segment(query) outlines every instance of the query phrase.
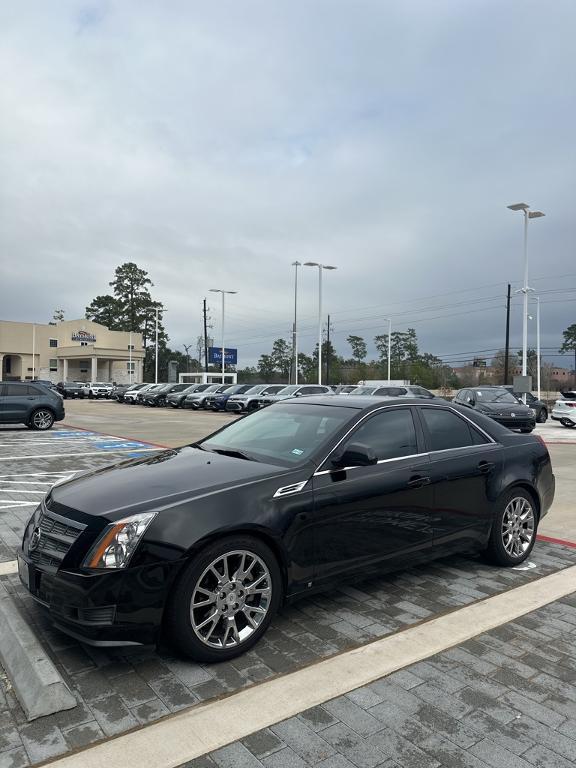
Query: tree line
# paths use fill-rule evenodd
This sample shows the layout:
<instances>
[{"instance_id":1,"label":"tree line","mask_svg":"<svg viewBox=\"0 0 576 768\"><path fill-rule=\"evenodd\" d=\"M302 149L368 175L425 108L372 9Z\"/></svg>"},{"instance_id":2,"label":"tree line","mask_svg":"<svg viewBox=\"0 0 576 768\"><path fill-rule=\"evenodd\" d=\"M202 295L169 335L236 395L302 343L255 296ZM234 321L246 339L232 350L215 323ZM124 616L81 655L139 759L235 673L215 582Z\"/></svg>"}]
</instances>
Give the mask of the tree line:
<instances>
[{"instance_id":1,"label":"tree line","mask_svg":"<svg viewBox=\"0 0 576 768\"><path fill-rule=\"evenodd\" d=\"M197 339L197 358L170 348L163 320L165 308L162 303L153 297L150 289L154 286L147 272L131 261L116 267L113 280L109 282L111 293L97 295L86 308L86 317L113 330L129 331L142 334L144 352L144 380L153 380L155 364L154 357L156 310L159 318L159 378L166 381L169 360L177 361L179 373L201 371L202 336ZM450 366L434 355L421 351L415 329L410 328L406 331L396 331L391 334L391 378L411 381L430 389L453 388L479 382L478 378L470 372L470 382L465 372L459 380ZM331 341L324 340L322 345L323 383L355 383L362 380L386 379L388 375L388 333L372 337L378 356L368 361L368 343L360 335L349 335L346 340L349 354L339 354ZM292 346L286 339L280 338L274 341L270 352L261 355L256 366L238 369L238 380L247 383L252 381L281 382L294 381ZM315 383L318 375L318 343L310 356L302 351L298 355L298 380L302 383ZM576 371L576 322L563 331L563 341L559 353L574 353L574 366ZM503 383L504 351L500 350L491 360L495 373L493 383ZM528 371L536 381L536 354L534 350L528 350ZM543 382L546 375L550 383L550 373L545 362L541 367ZM59 309L54 312L54 320L64 319L63 310ZM209 367L215 372L220 367Z\"/></svg>"}]
</instances>

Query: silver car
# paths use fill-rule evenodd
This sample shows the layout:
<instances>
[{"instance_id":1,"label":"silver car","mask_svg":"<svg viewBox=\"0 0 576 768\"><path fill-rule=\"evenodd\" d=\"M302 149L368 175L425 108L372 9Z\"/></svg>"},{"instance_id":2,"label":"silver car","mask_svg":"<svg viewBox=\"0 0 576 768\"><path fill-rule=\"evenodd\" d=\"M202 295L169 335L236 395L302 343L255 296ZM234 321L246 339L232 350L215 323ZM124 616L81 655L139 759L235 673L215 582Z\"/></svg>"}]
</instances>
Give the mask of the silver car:
<instances>
[{"instance_id":1,"label":"silver car","mask_svg":"<svg viewBox=\"0 0 576 768\"><path fill-rule=\"evenodd\" d=\"M334 395L333 391L329 386L319 385L312 385L307 384L303 385L290 385L286 386L274 395L261 397L259 403L260 407L266 406L292 397L296 397L316 395Z\"/></svg>"},{"instance_id":2,"label":"silver car","mask_svg":"<svg viewBox=\"0 0 576 768\"><path fill-rule=\"evenodd\" d=\"M432 399L436 397L433 393L418 385L372 386L363 385L357 387L349 393L350 397L359 395L366 396L377 396L393 398L409 398Z\"/></svg>"}]
</instances>

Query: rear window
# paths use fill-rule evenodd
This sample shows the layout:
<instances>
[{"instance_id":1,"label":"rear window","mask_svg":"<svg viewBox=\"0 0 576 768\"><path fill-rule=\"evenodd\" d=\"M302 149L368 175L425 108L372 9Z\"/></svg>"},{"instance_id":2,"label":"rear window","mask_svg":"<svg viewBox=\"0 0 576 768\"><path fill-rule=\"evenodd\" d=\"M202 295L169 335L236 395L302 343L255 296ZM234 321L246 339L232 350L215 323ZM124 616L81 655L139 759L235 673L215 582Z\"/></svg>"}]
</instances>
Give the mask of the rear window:
<instances>
[{"instance_id":1,"label":"rear window","mask_svg":"<svg viewBox=\"0 0 576 768\"><path fill-rule=\"evenodd\" d=\"M430 451L440 451L487 443L488 441L483 435L471 426L469 422L452 411L434 408L423 408L420 412L428 432L428 445Z\"/></svg>"}]
</instances>

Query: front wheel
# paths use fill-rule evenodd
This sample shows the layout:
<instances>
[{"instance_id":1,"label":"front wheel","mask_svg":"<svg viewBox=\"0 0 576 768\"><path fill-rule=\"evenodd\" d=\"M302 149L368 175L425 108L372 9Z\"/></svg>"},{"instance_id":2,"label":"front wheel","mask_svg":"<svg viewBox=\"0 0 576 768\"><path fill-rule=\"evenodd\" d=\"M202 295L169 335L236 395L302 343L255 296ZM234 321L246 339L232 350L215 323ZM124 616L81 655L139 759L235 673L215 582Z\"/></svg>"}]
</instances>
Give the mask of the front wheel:
<instances>
[{"instance_id":1,"label":"front wheel","mask_svg":"<svg viewBox=\"0 0 576 768\"><path fill-rule=\"evenodd\" d=\"M576 424L571 421L568 419L561 419L561 423L564 427L568 428L572 428L576 427Z\"/></svg>"},{"instance_id":2,"label":"front wheel","mask_svg":"<svg viewBox=\"0 0 576 768\"><path fill-rule=\"evenodd\" d=\"M542 409L538 415L537 419L538 423L544 423L547 421L548 417L548 413L546 409L547 408L542 408Z\"/></svg>"},{"instance_id":3,"label":"front wheel","mask_svg":"<svg viewBox=\"0 0 576 768\"><path fill-rule=\"evenodd\" d=\"M514 566L523 562L530 554L535 543L537 528L537 517L534 500L530 493L522 489L514 489L503 497L499 503L499 507L495 517L486 554L493 563L503 566Z\"/></svg>"},{"instance_id":4,"label":"front wheel","mask_svg":"<svg viewBox=\"0 0 576 768\"><path fill-rule=\"evenodd\" d=\"M54 414L50 411L46 409L36 409L31 415L27 426L32 429L44 431L50 429L54 423Z\"/></svg>"},{"instance_id":5,"label":"front wheel","mask_svg":"<svg viewBox=\"0 0 576 768\"><path fill-rule=\"evenodd\" d=\"M524 434L528 434L532 432L534 429L534 427L525 427L527 428L522 428L521 427L520 432Z\"/></svg>"},{"instance_id":6,"label":"front wheel","mask_svg":"<svg viewBox=\"0 0 576 768\"><path fill-rule=\"evenodd\" d=\"M210 545L191 561L181 576L167 610L166 625L168 637L186 655L200 662L224 661L240 655L256 644L265 632L280 604L282 589L282 579L278 562L269 547L257 539L246 536L228 537Z\"/></svg>"}]
</instances>

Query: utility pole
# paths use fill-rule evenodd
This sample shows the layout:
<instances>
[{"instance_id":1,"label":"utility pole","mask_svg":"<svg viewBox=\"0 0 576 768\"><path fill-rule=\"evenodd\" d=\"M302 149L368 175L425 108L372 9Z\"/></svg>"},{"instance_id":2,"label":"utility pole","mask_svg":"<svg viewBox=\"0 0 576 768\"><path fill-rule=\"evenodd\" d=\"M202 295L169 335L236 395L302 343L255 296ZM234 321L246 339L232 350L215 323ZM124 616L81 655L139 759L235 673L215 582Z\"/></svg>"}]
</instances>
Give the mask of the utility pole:
<instances>
[{"instance_id":1,"label":"utility pole","mask_svg":"<svg viewBox=\"0 0 576 768\"><path fill-rule=\"evenodd\" d=\"M327 320L327 335L326 358L326 384L329 385L330 383L330 316L328 313Z\"/></svg>"},{"instance_id":2,"label":"utility pole","mask_svg":"<svg viewBox=\"0 0 576 768\"><path fill-rule=\"evenodd\" d=\"M203 317L204 339L204 351L205 371L207 374L208 370L208 353L207 330L207 309L206 300L204 297L203 304Z\"/></svg>"},{"instance_id":3,"label":"utility pole","mask_svg":"<svg viewBox=\"0 0 576 768\"><path fill-rule=\"evenodd\" d=\"M504 370L504 385L508 384L509 366L509 347L510 325L510 314L511 292L511 285L508 283L507 290L506 321L505 349Z\"/></svg>"},{"instance_id":4,"label":"utility pole","mask_svg":"<svg viewBox=\"0 0 576 768\"><path fill-rule=\"evenodd\" d=\"M187 361L187 373L191 372L190 371L190 360L189 349L194 345L190 344L188 345L184 344L183 345L184 349L185 349Z\"/></svg>"}]
</instances>

